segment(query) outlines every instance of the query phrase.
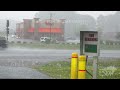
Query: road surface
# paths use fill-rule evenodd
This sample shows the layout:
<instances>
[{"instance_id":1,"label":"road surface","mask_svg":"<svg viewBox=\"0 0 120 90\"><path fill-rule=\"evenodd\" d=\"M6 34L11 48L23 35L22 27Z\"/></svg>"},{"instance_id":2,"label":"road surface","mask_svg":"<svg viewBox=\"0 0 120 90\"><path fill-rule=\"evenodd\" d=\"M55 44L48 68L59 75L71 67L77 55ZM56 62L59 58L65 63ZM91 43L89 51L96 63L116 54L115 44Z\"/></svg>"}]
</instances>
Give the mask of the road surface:
<instances>
[{"instance_id":1,"label":"road surface","mask_svg":"<svg viewBox=\"0 0 120 90\"><path fill-rule=\"evenodd\" d=\"M27 79L25 78L36 79L46 79L51 78L37 71L30 68L29 67L33 65L41 64L50 62L51 61L66 61L71 60L68 58L71 58L71 53L74 52L78 52L79 54L79 50L55 50L51 49L47 50L41 49L27 49L13 48L9 48L6 50L0 50L0 78L8 78L13 79L13 78L17 79L15 78L22 79L20 78ZM100 54L100 57L116 58L120 58L120 51L116 50L102 50Z\"/></svg>"},{"instance_id":2,"label":"road surface","mask_svg":"<svg viewBox=\"0 0 120 90\"><path fill-rule=\"evenodd\" d=\"M50 79L50 77L48 77L48 76L37 71L33 69L25 67L16 67L4 66L0 66L0 79Z\"/></svg>"}]
</instances>

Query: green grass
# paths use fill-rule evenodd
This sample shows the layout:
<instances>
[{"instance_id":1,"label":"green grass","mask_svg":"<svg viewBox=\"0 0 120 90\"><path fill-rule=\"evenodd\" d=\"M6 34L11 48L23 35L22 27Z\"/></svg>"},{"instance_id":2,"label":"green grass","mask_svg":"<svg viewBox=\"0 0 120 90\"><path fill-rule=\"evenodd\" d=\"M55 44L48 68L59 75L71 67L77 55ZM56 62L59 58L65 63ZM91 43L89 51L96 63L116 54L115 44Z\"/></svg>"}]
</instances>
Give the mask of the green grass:
<instances>
[{"instance_id":1,"label":"green grass","mask_svg":"<svg viewBox=\"0 0 120 90\"><path fill-rule=\"evenodd\" d=\"M70 79L70 62L65 61L62 61L58 62L51 62L44 65L32 67L35 69L39 71L44 73L45 74L46 74L51 77L55 79ZM107 67L112 66L116 67L117 69L114 73L114 74L110 76L105 76L104 74L104 77L101 77L98 73L98 79L120 79L120 60L113 60L115 61L111 61L103 62L104 61L99 62L98 69L98 70L103 69ZM92 64L92 60L90 60L87 64L87 71L89 71L92 75L93 70L92 72L93 69ZM92 79L92 78L87 72L86 77L86 79Z\"/></svg>"},{"instance_id":2,"label":"green grass","mask_svg":"<svg viewBox=\"0 0 120 90\"><path fill-rule=\"evenodd\" d=\"M66 44L51 44L37 43L32 43L30 44L26 43L22 44L18 43L15 44L14 42L13 44L11 43L10 42L9 47L14 47L27 48L33 48L46 49L75 49L73 50L78 49L79 49L80 45L78 44L79 45L74 45L70 44L72 45Z\"/></svg>"},{"instance_id":3,"label":"green grass","mask_svg":"<svg viewBox=\"0 0 120 90\"><path fill-rule=\"evenodd\" d=\"M75 50L79 50L80 48L80 44L75 45L77 44L58 44L50 43L52 44L38 43L30 43L32 44L24 43L25 44L17 43L9 43L9 47L14 47L27 48L33 48L46 49L68 49L69 50L70 49ZM105 45L101 44L100 47L101 50L120 50L120 45Z\"/></svg>"},{"instance_id":4,"label":"green grass","mask_svg":"<svg viewBox=\"0 0 120 90\"><path fill-rule=\"evenodd\" d=\"M52 62L41 66L33 67L36 69L39 71L40 71L46 74L55 79L62 79L60 78L65 79L69 79L70 75L70 66L69 68L70 63L68 62L63 62L65 61L61 62Z\"/></svg>"},{"instance_id":5,"label":"green grass","mask_svg":"<svg viewBox=\"0 0 120 90\"><path fill-rule=\"evenodd\" d=\"M103 51L104 49L107 50L120 50L120 45L102 45L104 44L100 45L100 47Z\"/></svg>"}]
</instances>

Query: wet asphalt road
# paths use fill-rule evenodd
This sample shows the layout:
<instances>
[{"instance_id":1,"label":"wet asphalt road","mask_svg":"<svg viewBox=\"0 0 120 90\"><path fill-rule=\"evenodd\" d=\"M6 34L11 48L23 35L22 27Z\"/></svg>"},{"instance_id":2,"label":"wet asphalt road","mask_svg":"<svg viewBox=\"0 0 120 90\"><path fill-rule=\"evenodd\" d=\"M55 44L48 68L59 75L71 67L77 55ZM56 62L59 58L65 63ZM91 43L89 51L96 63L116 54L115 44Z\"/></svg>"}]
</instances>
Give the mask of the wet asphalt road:
<instances>
[{"instance_id":1,"label":"wet asphalt road","mask_svg":"<svg viewBox=\"0 0 120 90\"><path fill-rule=\"evenodd\" d=\"M50 77L48 77L48 76L33 69L25 67L16 67L4 66L0 66L0 79L50 79Z\"/></svg>"},{"instance_id":2,"label":"wet asphalt road","mask_svg":"<svg viewBox=\"0 0 120 90\"><path fill-rule=\"evenodd\" d=\"M12 48L10 48L6 50L0 50L0 78L3 79L47 79L51 78L49 77L48 76L41 73L33 69L29 68L30 66L46 63L53 61L65 61L69 60L70 57L71 59L71 53L74 52L78 52L79 54L79 50L54 50L50 49L48 50L38 49L40 50L36 49L33 50L29 49ZM101 57L116 58L120 58L120 51L114 50L102 50L100 56Z\"/></svg>"}]
</instances>

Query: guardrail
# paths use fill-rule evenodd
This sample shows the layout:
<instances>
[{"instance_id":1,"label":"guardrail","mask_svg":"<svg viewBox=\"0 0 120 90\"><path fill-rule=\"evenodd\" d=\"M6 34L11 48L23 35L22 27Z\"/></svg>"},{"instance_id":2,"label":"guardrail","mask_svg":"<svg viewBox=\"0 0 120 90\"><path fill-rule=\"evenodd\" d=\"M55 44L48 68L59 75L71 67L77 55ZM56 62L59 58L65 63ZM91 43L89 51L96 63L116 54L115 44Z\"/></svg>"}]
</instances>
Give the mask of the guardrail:
<instances>
[{"instance_id":1,"label":"guardrail","mask_svg":"<svg viewBox=\"0 0 120 90\"><path fill-rule=\"evenodd\" d=\"M117 41L118 42L114 41L100 41L100 44L103 45L120 45L120 40L119 42ZM39 42L26 41L9 41L9 43L14 43L25 44L25 43L29 44L33 43L37 43ZM81 43L75 42L77 43L69 42L57 42L54 44L64 44L77 45Z\"/></svg>"},{"instance_id":2,"label":"guardrail","mask_svg":"<svg viewBox=\"0 0 120 90\"><path fill-rule=\"evenodd\" d=\"M107 45L120 45L120 41L100 41L100 44Z\"/></svg>"},{"instance_id":3,"label":"guardrail","mask_svg":"<svg viewBox=\"0 0 120 90\"><path fill-rule=\"evenodd\" d=\"M9 43L14 43L18 44L16 43L21 44L26 44L24 43L30 44L35 42L31 42L21 41L9 41Z\"/></svg>"}]
</instances>

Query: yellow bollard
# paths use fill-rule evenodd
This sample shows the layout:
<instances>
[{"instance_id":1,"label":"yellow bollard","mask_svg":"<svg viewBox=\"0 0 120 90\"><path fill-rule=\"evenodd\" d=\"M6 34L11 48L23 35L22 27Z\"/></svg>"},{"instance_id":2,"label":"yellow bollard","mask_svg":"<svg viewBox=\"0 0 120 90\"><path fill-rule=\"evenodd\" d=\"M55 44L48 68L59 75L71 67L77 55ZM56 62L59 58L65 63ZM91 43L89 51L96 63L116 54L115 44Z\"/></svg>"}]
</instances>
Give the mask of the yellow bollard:
<instances>
[{"instance_id":1,"label":"yellow bollard","mask_svg":"<svg viewBox=\"0 0 120 90\"><path fill-rule=\"evenodd\" d=\"M79 55L78 66L78 79L85 79L86 77L86 56L85 55L81 55L80 57Z\"/></svg>"},{"instance_id":2,"label":"yellow bollard","mask_svg":"<svg viewBox=\"0 0 120 90\"><path fill-rule=\"evenodd\" d=\"M77 79L78 71L77 73L78 69L78 54L76 53L72 53L71 64L71 79Z\"/></svg>"}]
</instances>

